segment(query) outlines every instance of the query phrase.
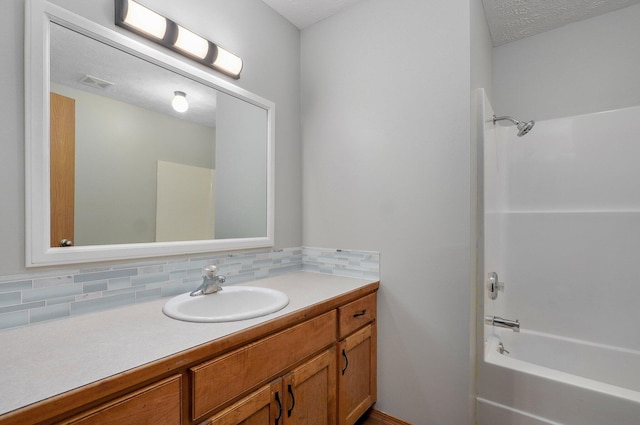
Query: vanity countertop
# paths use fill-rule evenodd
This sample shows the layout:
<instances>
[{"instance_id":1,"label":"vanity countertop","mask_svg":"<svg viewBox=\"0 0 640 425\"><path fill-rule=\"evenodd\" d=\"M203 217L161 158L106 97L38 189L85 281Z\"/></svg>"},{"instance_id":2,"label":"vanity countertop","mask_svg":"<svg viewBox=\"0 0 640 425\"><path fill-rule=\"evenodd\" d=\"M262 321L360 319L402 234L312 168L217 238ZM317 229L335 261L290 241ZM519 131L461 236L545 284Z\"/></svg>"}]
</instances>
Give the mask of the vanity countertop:
<instances>
[{"instance_id":1,"label":"vanity countertop","mask_svg":"<svg viewBox=\"0 0 640 425\"><path fill-rule=\"evenodd\" d=\"M162 311L166 299L25 327L0 331L0 362L2 369L0 376L0 415L65 392L175 354L188 349L261 324L358 289L377 281L306 272L295 272L241 284L277 289L287 293L291 302L282 310L259 318L225 323L195 323L176 320L165 316Z\"/></svg>"}]
</instances>

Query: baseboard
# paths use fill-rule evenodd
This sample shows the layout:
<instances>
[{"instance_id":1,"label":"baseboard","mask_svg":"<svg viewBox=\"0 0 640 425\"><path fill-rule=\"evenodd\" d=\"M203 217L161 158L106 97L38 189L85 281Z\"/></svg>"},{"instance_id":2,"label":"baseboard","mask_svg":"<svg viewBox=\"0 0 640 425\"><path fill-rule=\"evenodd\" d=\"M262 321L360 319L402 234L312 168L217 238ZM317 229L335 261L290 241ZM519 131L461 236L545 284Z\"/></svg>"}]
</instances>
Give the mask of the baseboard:
<instances>
[{"instance_id":1,"label":"baseboard","mask_svg":"<svg viewBox=\"0 0 640 425\"><path fill-rule=\"evenodd\" d=\"M402 420L380 411L376 409L371 409L368 414L368 418L379 422L385 425L413 425L408 422Z\"/></svg>"}]
</instances>

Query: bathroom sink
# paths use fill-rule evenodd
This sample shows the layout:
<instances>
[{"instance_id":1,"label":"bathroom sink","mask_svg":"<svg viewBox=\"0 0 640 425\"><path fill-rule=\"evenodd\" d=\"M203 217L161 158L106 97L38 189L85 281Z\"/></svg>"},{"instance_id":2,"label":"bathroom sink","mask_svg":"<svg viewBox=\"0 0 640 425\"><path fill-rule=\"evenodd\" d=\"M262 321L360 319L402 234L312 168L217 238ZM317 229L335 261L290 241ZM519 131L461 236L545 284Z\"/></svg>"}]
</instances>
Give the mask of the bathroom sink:
<instances>
[{"instance_id":1,"label":"bathroom sink","mask_svg":"<svg viewBox=\"0 0 640 425\"><path fill-rule=\"evenodd\" d=\"M242 320L263 316L281 310L289 303L289 297L284 293L275 289L247 286L226 286L218 292L206 295L190 296L190 293L181 294L169 300L163 307L163 311L167 316L180 320L194 322L226 322Z\"/></svg>"}]
</instances>

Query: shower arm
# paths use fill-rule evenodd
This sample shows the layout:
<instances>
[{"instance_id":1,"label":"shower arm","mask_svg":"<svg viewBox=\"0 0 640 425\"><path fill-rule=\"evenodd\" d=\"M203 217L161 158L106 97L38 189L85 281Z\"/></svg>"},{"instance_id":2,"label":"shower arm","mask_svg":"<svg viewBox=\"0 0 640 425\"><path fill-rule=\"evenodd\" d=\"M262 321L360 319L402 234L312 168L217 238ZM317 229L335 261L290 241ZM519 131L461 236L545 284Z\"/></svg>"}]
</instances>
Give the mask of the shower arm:
<instances>
[{"instance_id":1,"label":"shower arm","mask_svg":"<svg viewBox=\"0 0 640 425\"><path fill-rule=\"evenodd\" d=\"M510 116L506 116L496 117L494 114L493 119L493 124L495 125L497 121L507 120L511 122L515 125L517 126L521 122Z\"/></svg>"}]
</instances>

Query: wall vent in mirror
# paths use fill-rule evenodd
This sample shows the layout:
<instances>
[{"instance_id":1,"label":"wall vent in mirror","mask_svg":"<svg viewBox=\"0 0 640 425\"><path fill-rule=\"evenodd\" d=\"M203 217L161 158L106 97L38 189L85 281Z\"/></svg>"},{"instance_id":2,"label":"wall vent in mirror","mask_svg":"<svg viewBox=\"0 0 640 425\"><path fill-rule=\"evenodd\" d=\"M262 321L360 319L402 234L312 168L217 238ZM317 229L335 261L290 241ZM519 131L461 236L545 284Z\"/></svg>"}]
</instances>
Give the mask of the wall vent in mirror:
<instances>
[{"instance_id":1,"label":"wall vent in mirror","mask_svg":"<svg viewBox=\"0 0 640 425\"><path fill-rule=\"evenodd\" d=\"M244 63L241 58L180 25L133 0L115 0L116 11L115 24L185 56L225 74L233 78L238 79Z\"/></svg>"}]
</instances>

